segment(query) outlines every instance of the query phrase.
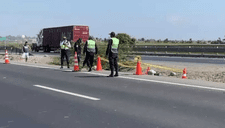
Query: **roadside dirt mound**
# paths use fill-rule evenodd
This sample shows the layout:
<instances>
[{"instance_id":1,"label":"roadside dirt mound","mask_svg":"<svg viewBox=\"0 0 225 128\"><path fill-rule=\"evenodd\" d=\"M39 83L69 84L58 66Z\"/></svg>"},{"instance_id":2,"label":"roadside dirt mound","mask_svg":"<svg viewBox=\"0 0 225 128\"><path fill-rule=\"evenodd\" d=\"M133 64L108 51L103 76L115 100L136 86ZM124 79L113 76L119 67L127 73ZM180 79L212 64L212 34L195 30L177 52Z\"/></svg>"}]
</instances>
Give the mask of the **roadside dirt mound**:
<instances>
[{"instance_id":1,"label":"roadside dirt mound","mask_svg":"<svg viewBox=\"0 0 225 128\"><path fill-rule=\"evenodd\" d=\"M190 79L202 80L216 82L220 82L225 83L225 66L223 65L204 64L197 64L189 63L191 64L185 63L176 63L172 64L163 62L158 62L154 64L157 64L161 66L165 66L173 68L182 69L182 71L185 67L187 70L187 78ZM154 68L150 68L152 69L159 72L160 73L164 76L173 77L181 78L182 77L182 73L176 73L176 76L170 76L171 71Z\"/></svg>"},{"instance_id":2,"label":"roadside dirt mound","mask_svg":"<svg viewBox=\"0 0 225 128\"><path fill-rule=\"evenodd\" d=\"M53 61L53 57L49 57L39 56L30 56L28 59L27 63L32 63L43 64L47 64ZM25 61L24 57L23 59L21 55L9 55L9 59L10 61L19 62L25 62ZM4 60L5 56L3 54L1 57L0 55L0 59L3 60Z\"/></svg>"}]
</instances>

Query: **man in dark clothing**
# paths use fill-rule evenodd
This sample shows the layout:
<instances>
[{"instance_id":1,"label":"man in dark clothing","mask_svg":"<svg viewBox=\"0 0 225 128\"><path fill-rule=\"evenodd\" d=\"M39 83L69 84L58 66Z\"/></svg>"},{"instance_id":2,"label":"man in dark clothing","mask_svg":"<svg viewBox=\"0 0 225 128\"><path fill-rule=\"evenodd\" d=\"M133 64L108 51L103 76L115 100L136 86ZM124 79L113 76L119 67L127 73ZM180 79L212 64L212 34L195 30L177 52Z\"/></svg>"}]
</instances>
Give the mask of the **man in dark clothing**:
<instances>
[{"instance_id":1,"label":"man in dark clothing","mask_svg":"<svg viewBox=\"0 0 225 128\"><path fill-rule=\"evenodd\" d=\"M25 54L25 59L27 63L27 59L29 58L29 46L26 44L29 42L26 41L23 47L23 51L24 53L22 54Z\"/></svg>"},{"instance_id":2,"label":"man in dark clothing","mask_svg":"<svg viewBox=\"0 0 225 128\"><path fill-rule=\"evenodd\" d=\"M81 39L80 37L74 45L75 52L77 52L78 64L79 65L80 64L81 52L81 48L82 38Z\"/></svg>"},{"instance_id":3,"label":"man in dark clothing","mask_svg":"<svg viewBox=\"0 0 225 128\"><path fill-rule=\"evenodd\" d=\"M91 36L90 35L89 40L87 40L84 47L83 54L87 53L86 54L86 55L85 59L83 63L83 68L85 65L86 62L87 64L87 65L89 68L89 72L92 71L93 62L94 56L94 54L97 54L98 48L97 50L97 46L95 42Z\"/></svg>"},{"instance_id":4,"label":"man in dark clothing","mask_svg":"<svg viewBox=\"0 0 225 128\"><path fill-rule=\"evenodd\" d=\"M109 61L111 72L111 73L108 77L118 76L118 65L117 61L118 57L118 52L119 38L118 40L115 36L115 34L116 33L112 32L109 34L111 38L110 40L109 38L108 45L106 53L106 57L107 56L109 57ZM116 72L115 76L114 74L114 67L116 71Z\"/></svg>"}]
</instances>

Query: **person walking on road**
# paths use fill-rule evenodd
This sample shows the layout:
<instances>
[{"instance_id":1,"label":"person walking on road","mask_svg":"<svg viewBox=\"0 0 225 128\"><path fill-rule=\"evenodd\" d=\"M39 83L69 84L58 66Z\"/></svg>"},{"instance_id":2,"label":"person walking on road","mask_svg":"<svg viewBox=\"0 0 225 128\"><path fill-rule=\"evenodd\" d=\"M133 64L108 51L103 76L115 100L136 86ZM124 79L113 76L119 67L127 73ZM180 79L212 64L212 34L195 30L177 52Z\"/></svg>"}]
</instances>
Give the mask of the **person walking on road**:
<instances>
[{"instance_id":1,"label":"person walking on road","mask_svg":"<svg viewBox=\"0 0 225 128\"><path fill-rule=\"evenodd\" d=\"M27 43L29 42L26 41L23 47L23 57L24 57L26 61L26 63L29 57L29 45Z\"/></svg>"},{"instance_id":2,"label":"person walking on road","mask_svg":"<svg viewBox=\"0 0 225 128\"><path fill-rule=\"evenodd\" d=\"M63 37L63 41L60 43L61 51L61 68L60 69L64 68L63 67L63 65L64 55L66 58L67 64L67 68L70 68L69 63L69 48L71 48L71 45L69 41L68 42L66 37Z\"/></svg>"},{"instance_id":3,"label":"person walking on road","mask_svg":"<svg viewBox=\"0 0 225 128\"><path fill-rule=\"evenodd\" d=\"M82 38L79 38L74 45L75 52L77 52L78 64L79 65L80 65L81 53L81 48Z\"/></svg>"},{"instance_id":4,"label":"person walking on road","mask_svg":"<svg viewBox=\"0 0 225 128\"><path fill-rule=\"evenodd\" d=\"M84 47L83 54L87 53L86 54L86 55L85 59L83 63L83 68L85 65L86 62L87 64L87 65L89 68L89 72L92 71L93 62L94 58L94 54L97 54L98 49L96 44L94 40L93 41L93 36L92 38L90 35L89 40L87 40Z\"/></svg>"},{"instance_id":5,"label":"person walking on road","mask_svg":"<svg viewBox=\"0 0 225 128\"><path fill-rule=\"evenodd\" d=\"M110 40L109 38L108 45L106 53L106 57L107 56L109 57L109 61L111 72L112 73L108 76L106 77L112 77L120 75L118 73L118 63L117 61L118 57L118 53L119 39L118 40L115 36L115 34L116 33L112 32L109 34L111 38ZM116 71L116 72L115 76L114 74L114 67Z\"/></svg>"}]
</instances>

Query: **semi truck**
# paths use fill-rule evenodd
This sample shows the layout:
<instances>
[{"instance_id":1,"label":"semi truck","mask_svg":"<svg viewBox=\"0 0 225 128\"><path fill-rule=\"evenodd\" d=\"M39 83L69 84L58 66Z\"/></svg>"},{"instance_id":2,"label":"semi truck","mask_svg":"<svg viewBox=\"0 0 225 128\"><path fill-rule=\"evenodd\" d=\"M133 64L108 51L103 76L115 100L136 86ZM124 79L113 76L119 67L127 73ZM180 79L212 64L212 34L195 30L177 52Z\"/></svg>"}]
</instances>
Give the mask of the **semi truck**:
<instances>
[{"instance_id":1,"label":"semi truck","mask_svg":"<svg viewBox=\"0 0 225 128\"><path fill-rule=\"evenodd\" d=\"M64 26L58 27L44 28L40 30L39 34L37 34L37 43L35 44L33 44L33 50L36 50L34 51L39 52L39 50L43 50L44 52L57 51L59 48L60 50L60 43L63 39L63 37L67 37L67 40L71 42L71 41L75 42L80 38L82 38L83 42L85 42L88 40L89 36L89 26L83 25L73 25L69 26Z\"/></svg>"}]
</instances>

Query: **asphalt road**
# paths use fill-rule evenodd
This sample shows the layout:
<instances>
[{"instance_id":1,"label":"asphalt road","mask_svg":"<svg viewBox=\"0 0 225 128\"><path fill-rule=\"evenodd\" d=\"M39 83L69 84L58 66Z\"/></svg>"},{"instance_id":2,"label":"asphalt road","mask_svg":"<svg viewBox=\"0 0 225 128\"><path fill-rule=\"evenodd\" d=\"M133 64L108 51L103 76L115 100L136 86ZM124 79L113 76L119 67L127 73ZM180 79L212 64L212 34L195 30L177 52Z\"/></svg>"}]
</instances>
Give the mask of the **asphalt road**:
<instances>
[{"instance_id":1,"label":"asphalt road","mask_svg":"<svg viewBox=\"0 0 225 128\"><path fill-rule=\"evenodd\" d=\"M225 59L219 58L203 58L187 57L173 57L157 56L141 56L142 58L142 60L147 61L159 61L174 62L192 63L200 63L215 64L225 64Z\"/></svg>"},{"instance_id":2,"label":"asphalt road","mask_svg":"<svg viewBox=\"0 0 225 128\"><path fill-rule=\"evenodd\" d=\"M85 73L69 72L53 69L38 68L14 65L10 64L0 64L0 128L223 128L225 125L225 94L220 91L183 87L145 81L140 81L122 78L109 78L104 76Z\"/></svg>"}]
</instances>

